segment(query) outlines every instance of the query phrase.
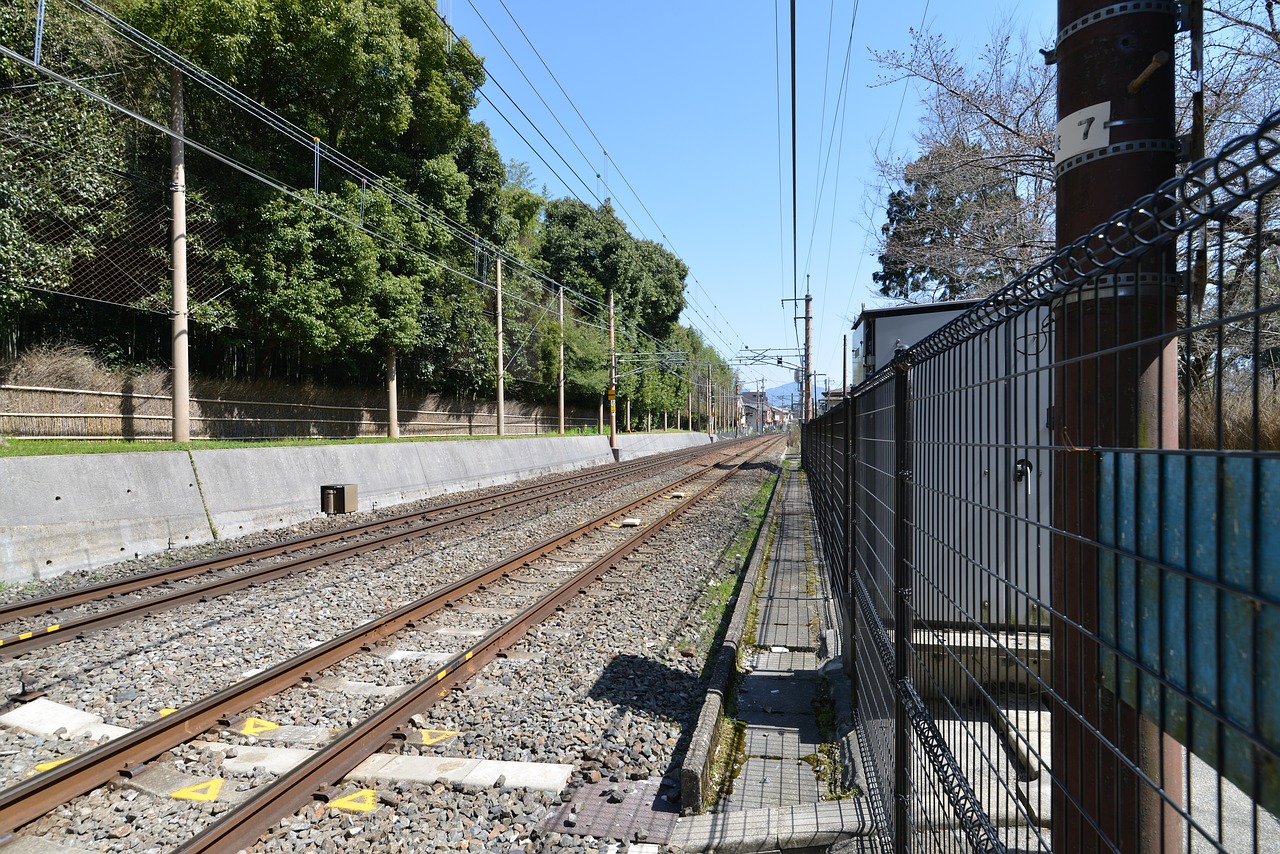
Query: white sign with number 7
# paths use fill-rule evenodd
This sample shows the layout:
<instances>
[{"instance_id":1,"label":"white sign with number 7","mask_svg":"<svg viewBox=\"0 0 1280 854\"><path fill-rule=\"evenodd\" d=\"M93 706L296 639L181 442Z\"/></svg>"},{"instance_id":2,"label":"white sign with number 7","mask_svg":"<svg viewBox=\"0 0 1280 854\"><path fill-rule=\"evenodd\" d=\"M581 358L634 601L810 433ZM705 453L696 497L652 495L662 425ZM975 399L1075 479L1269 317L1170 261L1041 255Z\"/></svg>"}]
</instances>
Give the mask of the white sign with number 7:
<instances>
[{"instance_id":1,"label":"white sign with number 7","mask_svg":"<svg viewBox=\"0 0 1280 854\"><path fill-rule=\"evenodd\" d=\"M1110 142L1110 120L1111 102L1107 101L1084 108L1068 115L1057 123L1055 141L1055 165L1084 152L1109 146Z\"/></svg>"}]
</instances>

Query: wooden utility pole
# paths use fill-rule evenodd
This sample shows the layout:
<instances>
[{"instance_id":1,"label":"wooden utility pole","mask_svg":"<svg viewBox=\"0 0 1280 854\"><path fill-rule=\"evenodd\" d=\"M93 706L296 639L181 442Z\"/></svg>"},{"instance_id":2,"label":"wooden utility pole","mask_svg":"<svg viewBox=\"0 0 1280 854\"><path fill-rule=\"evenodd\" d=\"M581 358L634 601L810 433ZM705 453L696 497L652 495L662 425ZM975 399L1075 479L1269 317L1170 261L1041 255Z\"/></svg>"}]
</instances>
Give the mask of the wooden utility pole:
<instances>
[{"instance_id":1,"label":"wooden utility pole","mask_svg":"<svg viewBox=\"0 0 1280 854\"><path fill-rule=\"evenodd\" d=\"M1055 362L1053 420L1055 453L1052 558L1052 683L1059 700L1052 705L1053 847L1062 852L1178 850L1182 834L1175 809L1128 766L1134 764L1176 803L1182 799L1182 748L1116 694L1117 687L1099 677L1102 595L1099 590L1098 454L1089 448L1174 448L1178 445L1176 294L1180 282L1171 243L1167 251L1114 267L1054 303ZM1120 11L1107 0L1058 0L1059 39L1052 57L1058 63L1058 121L1056 142L1057 244L1060 250L1084 235L1097 235L1058 270L1088 269L1134 247L1133 243L1110 247L1098 226L1173 176L1179 144L1175 136L1173 55L1179 3L1134 3Z\"/></svg>"},{"instance_id":2,"label":"wooden utility pole","mask_svg":"<svg viewBox=\"0 0 1280 854\"><path fill-rule=\"evenodd\" d=\"M172 216L171 233L172 298L171 348L172 380L172 440L177 443L190 442L189 383L189 325L187 279L187 246L184 114L183 73L176 67L170 73L171 105L172 110L170 151L172 180L170 185Z\"/></svg>"}]
</instances>

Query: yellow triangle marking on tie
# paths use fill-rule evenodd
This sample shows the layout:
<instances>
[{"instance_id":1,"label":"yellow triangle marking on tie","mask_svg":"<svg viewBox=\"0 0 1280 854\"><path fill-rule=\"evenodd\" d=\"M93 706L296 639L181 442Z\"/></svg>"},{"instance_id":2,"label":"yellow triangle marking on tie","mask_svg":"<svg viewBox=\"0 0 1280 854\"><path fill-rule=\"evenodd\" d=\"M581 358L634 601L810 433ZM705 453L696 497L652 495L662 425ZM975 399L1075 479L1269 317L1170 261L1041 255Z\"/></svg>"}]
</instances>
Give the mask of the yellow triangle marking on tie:
<instances>
[{"instance_id":1,"label":"yellow triangle marking on tie","mask_svg":"<svg viewBox=\"0 0 1280 854\"><path fill-rule=\"evenodd\" d=\"M68 756L38 764L33 767L36 772L42 772L50 770L59 766L76 757L73 756Z\"/></svg>"},{"instance_id":2,"label":"yellow triangle marking on tie","mask_svg":"<svg viewBox=\"0 0 1280 854\"><path fill-rule=\"evenodd\" d=\"M461 734L460 731L439 730L431 729L419 730L422 745L431 745Z\"/></svg>"},{"instance_id":3,"label":"yellow triangle marking on tie","mask_svg":"<svg viewBox=\"0 0 1280 854\"><path fill-rule=\"evenodd\" d=\"M159 717L165 717L176 712L178 708L163 708L159 710Z\"/></svg>"},{"instance_id":4,"label":"yellow triangle marking on tie","mask_svg":"<svg viewBox=\"0 0 1280 854\"><path fill-rule=\"evenodd\" d=\"M240 734L248 736L255 736L274 729L279 728L278 724L260 718L250 717L245 719L239 731Z\"/></svg>"},{"instance_id":5,"label":"yellow triangle marking on tie","mask_svg":"<svg viewBox=\"0 0 1280 854\"><path fill-rule=\"evenodd\" d=\"M207 802L216 800L224 783L222 778L214 778L176 791L169 796L173 799Z\"/></svg>"},{"instance_id":6,"label":"yellow triangle marking on tie","mask_svg":"<svg viewBox=\"0 0 1280 854\"><path fill-rule=\"evenodd\" d=\"M335 800L329 801L328 805L330 808L354 812L371 812L377 807L376 796L376 791L372 789L364 789L354 793Z\"/></svg>"}]
</instances>

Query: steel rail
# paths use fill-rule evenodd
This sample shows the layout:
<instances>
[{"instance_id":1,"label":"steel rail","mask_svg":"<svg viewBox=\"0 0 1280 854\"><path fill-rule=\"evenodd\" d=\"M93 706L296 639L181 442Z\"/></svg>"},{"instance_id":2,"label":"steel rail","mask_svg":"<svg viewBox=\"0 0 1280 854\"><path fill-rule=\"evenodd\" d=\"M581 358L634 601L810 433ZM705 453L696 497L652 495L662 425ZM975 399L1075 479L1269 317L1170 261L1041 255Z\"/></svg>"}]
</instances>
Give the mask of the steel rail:
<instances>
[{"instance_id":1,"label":"steel rail","mask_svg":"<svg viewBox=\"0 0 1280 854\"><path fill-rule=\"evenodd\" d=\"M514 488L484 497L459 501L424 510L410 512L383 519L355 524L321 534L307 535L226 554L148 571L124 578L6 604L0 606L0 625L43 614L216 570L224 569L253 560L260 560L366 534L407 522L518 498L550 487L556 488L541 494L551 497L564 492L562 485L583 486L650 468L658 469L684 459L692 460L709 452L707 446L698 446L693 450L661 455L661 461L652 457L585 476L572 473L538 485Z\"/></svg>"},{"instance_id":2,"label":"steel rail","mask_svg":"<svg viewBox=\"0 0 1280 854\"><path fill-rule=\"evenodd\" d=\"M216 598L246 587L267 582L312 568L351 558L481 517L499 508L508 509L574 492L585 484L572 483L548 492L544 491L495 504L492 497L476 509L385 533L376 538L335 546L315 554L300 556L233 575L121 605L64 622L50 624L40 629L0 638L0 654L12 658L42 648L82 637L86 634L190 603ZM588 484L617 478L619 472L611 471L589 480Z\"/></svg>"},{"instance_id":3,"label":"steel rail","mask_svg":"<svg viewBox=\"0 0 1280 854\"><path fill-rule=\"evenodd\" d=\"M584 524L496 562L472 574L289 659L105 743L58 766L0 790L0 845L9 839L15 830L69 801L121 776L132 776L148 761L244 711L259 701L279 693L350 656L448 606L452 600L479 589L542 556L552 552L640 506L706 474L707 469L689 475L624 505L616 506Z\"/></svg>"},{"instance_id":4,"label":"steel rail","mask_svg":"<svg viewBox=\"0 0 1280 854\"><path fill-rule=\"evenodd\" d=\"M722 472L715 480L671 509L661 520L615 547L542 598L422 679L379 710L261 790L177 849L180 854L197 854L238 850L250 847L281 820L317 798L328 799L329 788L393 738L403 723L467 680L525 635L530 629L587 588L678 517L725 482L744 465L762 455L771 443L767 443Z\"/></svg>"}]
</instances>

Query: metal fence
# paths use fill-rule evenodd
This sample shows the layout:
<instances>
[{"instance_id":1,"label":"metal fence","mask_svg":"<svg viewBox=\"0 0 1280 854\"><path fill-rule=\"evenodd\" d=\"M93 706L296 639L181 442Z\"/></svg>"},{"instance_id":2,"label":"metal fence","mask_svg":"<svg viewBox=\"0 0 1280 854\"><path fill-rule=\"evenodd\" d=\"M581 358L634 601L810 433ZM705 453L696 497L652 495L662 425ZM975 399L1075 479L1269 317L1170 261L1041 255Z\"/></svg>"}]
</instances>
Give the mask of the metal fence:
<instances>
[{"instance_id":1,"label":"metal fence","mask_svg":"<svg viewBox=\"0 0 1280 854\"><path fill-rule=\"evenodd\" d=\"M30 439L127 439L166 440L171 437L172 401L169 394L20 386L0 384L0 436ZM204 397L191 397L191 434L193 438L230 440L379 438L387 435L386 405L357 400L349 405ZM459 400L429 396L420 399L422 406L402 405L398 413L401 436L496 436L497 408L492 402ZM558 431L558 414L555 407L508 401L504 417L505 435L532 435ZM596 431L602 429L600 415L577 406L566 413L565 424L569 431Z\"/></svg>"},{"instance_id":2,"label":"metal fence","mask_svg":"<svg viewBox=\"0 0 1280 854\"><path fill-rule=\"evenodd\" d=\"M802 440L823 546L836 578L855 651L856 694L871 793L879 796L884 840L900 851L1280 851L1280 453L1280 115L1277 111L1258 127L909 350L853 390L852 396L806 426Z\"/></svg>"}]
</instances>

